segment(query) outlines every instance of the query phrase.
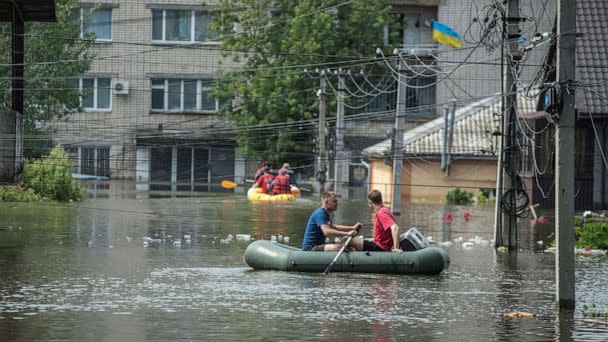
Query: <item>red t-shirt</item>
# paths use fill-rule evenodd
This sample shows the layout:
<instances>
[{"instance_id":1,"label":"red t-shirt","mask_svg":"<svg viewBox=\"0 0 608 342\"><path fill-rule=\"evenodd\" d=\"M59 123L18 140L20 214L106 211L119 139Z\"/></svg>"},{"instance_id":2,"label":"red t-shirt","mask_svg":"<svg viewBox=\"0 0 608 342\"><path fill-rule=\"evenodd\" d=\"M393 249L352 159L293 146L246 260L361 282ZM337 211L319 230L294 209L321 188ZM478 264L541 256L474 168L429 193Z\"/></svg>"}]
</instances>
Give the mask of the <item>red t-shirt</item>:
<instances>
[{"instance_id":1,"label":"red t-shirt","mask_svg":"<svg viewBox=\"0 0 608 342\"><path fill-rule=\"evenodd\" d=\"M260 185L262 190L262 193L267 194L268 194L268 192L267 185L271 183L273 181L274 177L272 174L268 173L264 173L261 177L259 177L255 184Z\"/></svg>"},{"instance_id":2,"label":"red t-shirt","mask_svg":"<svg viewBox=\"0 0 608 342\"><path fill-rule=\"evenodd\" d=\"M394 224L396 224L396 221L393 215L389 209L383 206L380 206L375 216L373 232L374 237L373 239L376 244L379 247L389 252L393 246L393 240L391 231L390 227Z\"/></svg>"}]
</instances>

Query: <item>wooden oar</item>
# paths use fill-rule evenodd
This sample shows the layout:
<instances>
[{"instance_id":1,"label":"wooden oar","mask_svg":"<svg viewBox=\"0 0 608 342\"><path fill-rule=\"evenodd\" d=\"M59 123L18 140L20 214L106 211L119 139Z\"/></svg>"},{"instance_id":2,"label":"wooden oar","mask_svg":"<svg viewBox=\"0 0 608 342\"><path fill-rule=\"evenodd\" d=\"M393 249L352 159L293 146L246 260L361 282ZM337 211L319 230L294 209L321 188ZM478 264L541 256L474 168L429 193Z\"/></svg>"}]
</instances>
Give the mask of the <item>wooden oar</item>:
<instances>
[{"instance_id":1,"label":"wooden oar","mask_svg":"<svg viewBox=\"0 0 608 342\"><path fill-rule=\"evenodd\" d=\"M338 259L343 252L350 243L353 237L352 235L350 236L349 236L347 240L339 251L335 257L328 266L323 273L324 275L328 275L331 270L331 269Z\"/></svg>"},{"instance_id":2,"label":"wooden oar","mask_svg":"<svg viewBox=\"0 0 608 342\"><path fill-rule=\"evenodd\" d=\"M232 189L236 187L237 185L238 184L234 182L229 180L222 180L220 184L221 187L228 189Z\"/></svg>"}]
</instances>

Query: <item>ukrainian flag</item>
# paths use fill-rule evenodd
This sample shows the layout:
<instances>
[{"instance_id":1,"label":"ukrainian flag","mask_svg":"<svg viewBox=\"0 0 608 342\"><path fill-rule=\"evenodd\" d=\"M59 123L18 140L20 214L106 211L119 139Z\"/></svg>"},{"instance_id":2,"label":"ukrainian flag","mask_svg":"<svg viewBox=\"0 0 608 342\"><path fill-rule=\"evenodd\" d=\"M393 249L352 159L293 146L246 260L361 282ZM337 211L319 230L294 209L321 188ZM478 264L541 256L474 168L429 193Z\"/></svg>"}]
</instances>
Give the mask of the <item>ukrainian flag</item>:
<instances>
[{"instance_id":1,"label":"ukrainian flag","mask_svg":"<svg viewBox=\"0 0 608 342\"><path fill-rule=\"evenodd\" d=\"M461 37L451 28L449 26L442 24L437 21L433 21L433 28L432 35L433 41L443 44L452 46L459 49L462 45Z\"/></svg>"}]
</instances>

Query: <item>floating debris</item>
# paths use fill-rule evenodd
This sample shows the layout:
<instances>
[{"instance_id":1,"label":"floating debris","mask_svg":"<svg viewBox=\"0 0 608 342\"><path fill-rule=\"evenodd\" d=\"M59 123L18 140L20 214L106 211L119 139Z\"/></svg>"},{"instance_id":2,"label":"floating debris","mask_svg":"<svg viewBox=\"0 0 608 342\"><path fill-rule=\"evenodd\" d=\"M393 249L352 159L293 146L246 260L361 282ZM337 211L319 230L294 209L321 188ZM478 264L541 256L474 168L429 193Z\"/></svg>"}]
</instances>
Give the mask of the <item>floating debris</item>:
<instances>
[{"instance_id":1,"label":"floating debris","mask_svg":"<svg viewBox=\"0 0 608 342\"><path fill-rule=\"evenodd\" d=\"M250 241L251 239L251 235L247 234L236 234L236 240L239 241Z\"/></svg>"},{"instance_id":2,"label":"floating debris","mask_svg":"<svg viewBox=\"0 0 608 342\"><path fill-rule=\"evenodd\" d=\"M536 316L534 314L530 312L518 311L514 311L512 312L507 312L502 314L506 317L513 318L527 318Z\"/></svg>"},{"instance_id":3,"label":"floating debris","mask_svg":"<svg viewBox=\"0 0 608 342\"><path fill-rule=\"evenodd\" d=\"M449 241L446 241L438 243L438 245L444 247L448 247L453 245L453 242Z\"/></svg>"},{"instance_id":4,"label":"floating debris","mask_svg":"<svg viewBox=\"0 0 608 342\"><path fill-rule=\"evenodd\" d=\"M472 249L474 246L476 244L470 241L465 241L467 242L462 243L462 247L465 249Z\"/></svg>"}]
</instances>

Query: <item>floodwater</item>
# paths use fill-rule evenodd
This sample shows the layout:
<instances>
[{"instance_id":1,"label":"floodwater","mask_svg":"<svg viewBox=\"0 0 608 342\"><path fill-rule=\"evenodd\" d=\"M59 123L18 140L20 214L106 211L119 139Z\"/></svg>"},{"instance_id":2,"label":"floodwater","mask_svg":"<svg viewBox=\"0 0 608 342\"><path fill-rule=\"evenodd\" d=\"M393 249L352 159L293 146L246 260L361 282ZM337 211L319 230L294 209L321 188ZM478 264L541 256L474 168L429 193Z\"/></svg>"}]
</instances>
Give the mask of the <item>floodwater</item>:
<instances>
[{"instance_id":1,"label":"floodwater","mask_svg":"<svg viewBox=\"0 0 608 342\"><path fill-rule=\"evenodd\" d=\"M317 274L251 270L243 261L243 252L249 242L230 240L230 235L247 234L258 240L280 235L289 237L289 245L300 245L307 216L320 204L316 197L303 197L292 203L249 203L243 193L166 193L136 192L128 183L115 183L101 186L92 193L92 200L80 203L0 203L0 341L70 340L74 341L273 340L483 341L496 340L538 341L608 341L608 324L592 321L583 316L583 306L608 307L608 256L578 255L576 261L576 309L573 313L556 311L554 287L554 254L543 252L539 244L553 228L548 225L531 227L528 221L520 221L519 250L508 253L498 253L488 244L476 244L468 250L458 243L446 247L451 259L450 271L438 276L406 276L363 274ZM421 204L404 207L398 221L404 227L416 226L436 242L475 238L492 239L493 208ZM365 200L365 190L351 191L348 199L341 199L334 222L350 224L360 220L364 225L363 235L371 235L371 215ZM535 317L509 318L503 314L515 311L531 312ZM451 223L442 222L442 217L449 212L455 217ZM471 213L469 223L464 220L464 211Z\"/></svg>"}]
</instances>

